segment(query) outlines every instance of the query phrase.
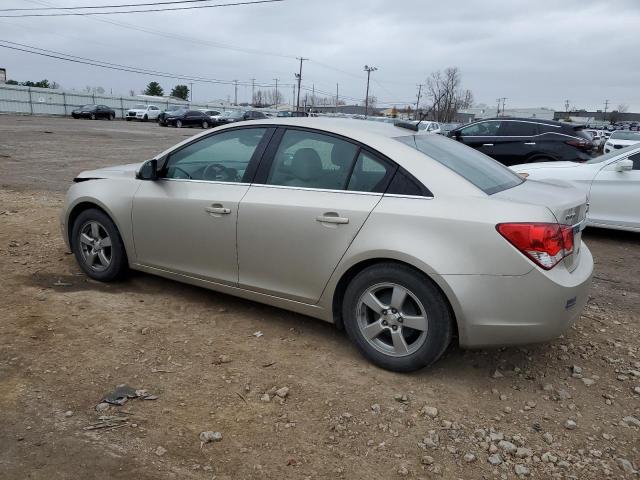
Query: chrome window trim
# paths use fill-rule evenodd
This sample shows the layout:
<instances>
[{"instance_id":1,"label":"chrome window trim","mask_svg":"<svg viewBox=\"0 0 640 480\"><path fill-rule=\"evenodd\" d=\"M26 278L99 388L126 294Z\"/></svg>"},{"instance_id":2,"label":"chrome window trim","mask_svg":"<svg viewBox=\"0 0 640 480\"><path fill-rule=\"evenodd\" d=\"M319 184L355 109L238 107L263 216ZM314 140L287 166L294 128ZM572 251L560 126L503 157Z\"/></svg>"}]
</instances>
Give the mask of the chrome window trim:
<instances>
[{"instance_id":1,"label":"chrome window trim","mask_svg":"<svg viewBox=\"0 0 640 480\"><path fill-rule=\"evenodd\" d=\"M158 181L174 181L181 182L204 183L211 184L232 185L236 185L249 186L252 184L245 182L237 182L217 181L205 180L193 179L167 178L163 177L158 179Z\"/></svg>"},{"instance_id":2,"label":"chrome window trim","mask_svg":"<svg viewBox=\"0 0 640 480\"><path fill-rule=\"evenodd\" d=\"M349 194L366 195L373 196L382 196L385 194L381 192L371 192L355 191L339 189L325 189L321 188L301 187L278 185L263 184L259 183L257 184L255 183L250 185L253 187L258 187L271 188L293 190L313 191L320 192L332 193Z\"/></svg>"},{"instance_id":3,"label":"chrome window trim","mask_svg":"<svg viewBox=\"0 0 640 480\"><path fill-rule=\"evenodd\" d=\"M418 195L398 194L389 194L385 193L383 197L401 198L410 199L414 199L433 200L435 196L422 196Z\"/></svg>"}]
</instances>

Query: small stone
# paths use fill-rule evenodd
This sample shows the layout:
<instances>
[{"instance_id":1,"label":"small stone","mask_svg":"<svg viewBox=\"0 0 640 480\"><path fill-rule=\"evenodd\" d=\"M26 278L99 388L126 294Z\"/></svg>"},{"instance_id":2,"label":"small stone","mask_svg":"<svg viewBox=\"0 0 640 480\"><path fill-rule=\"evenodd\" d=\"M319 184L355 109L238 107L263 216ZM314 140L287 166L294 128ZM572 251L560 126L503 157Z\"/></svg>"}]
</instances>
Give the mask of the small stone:
<instances>
[{"instance_id":1,"label":"small stone","mask_svg":"<svg viewBox=\"0 0 640 480\"><path fill-rule=\"evenodd\" d=\"M617 457L616 462L620 469L621 469L626 473L632 474L636 472L633 466L629 460L622 458L618 458Z\"/></svg>"},{"instance_id":2,"label":"small stone","mask_svg":"<svg viewBox=\"0 0 640 480\"><path fill-rule=\"evenodd\" d=\"M471 463L475 461L476 460L476 456L472 453L466 453L463 458L466 463Z\"/></svg>"},{"instance_id":3,"label":"small stone","mask_svg":"<svg viewBox=\"0 0 640 480\"><path fill-rule=\"evenodd\" d=\"M572 368L572 377L577 378L581 378L582 376L583 370L581 367L574 365Z\"/></svg>"},{"instance_id":4,"label":"small stone","mask_svg":"<svg viewBox=\"0 0 640 480\"><path fill-rule=\"evenodd\" d=\"M379 414L381 410L381 409L380 405L376 403L376 404L371 405L371 409L375 414Z\"/></svg>"},{"instance_id":5,"label":"small stone","mask_svg":"<svg viewBox=\"0 0 640 480\"><path fill-rule=\"evenodd\" d=\"M166 449L161 446L158 446L154 451L154 453L158 456L163 456L167 451Z\"/></svg>"},{"instance_id":6,"label":"small stone","mask_svg":"<svg viewBox=\"0 0 640 480\"><path fill-rule=\"evenodd\" d=\"M218 360L219 360L220 363L227 363L231 362L231 357L227 355L223 354L221 355L220 355Z\"/></svg>"},{"instance_id":7,"label":"small stone","mask_svg":"<svg viewBox=\"0 0 640 480\"><path fill-rule=\"evenodd\" d=\"M489 435L492 442L500 441L504 439L504 434L501 432L491 432Z\"/></svg>"},{"instance_id":8,"label":"small stone","mask_svg":"<svg viewBox=\"0 0 640 480\"><path fill-rule=\"evenodd\" d=\"M69 410L64 413L64 416L68 418L73 416L73 412L70 410Z\"/></svg>"},{"instance_id":9,"label":"small stone","mask_svg":"<svg viewBox=\"0 0 640 480\"><path fill-rule=\"evenodd\" d=\"M640 395L640 386L637 386L633 388L633 392L636 394Z\"/></svg>"},{"instance_id":10,"label":"small stone","mask_svg":"<svg viewBox=\"0 0 640 480\"><path fill-rule=\"evenodd\" d=\"M214 442L218 442L222 440L222 435L220 432L208 431L204 431L200 433L199 437L201 442L201 446L206 443Z\"/></svg>"},{"instance_id":11,"label":"small stone","mask_svg":"<svg viewBox=\"0 0 640 480\"><path fill-rule=\"evenodd\" d=\"M510 442L505 440L501 440L498 444L498 448L499 448L507 453L512 454L514 454L517 450L517 449L516 445Z\"/></svg>"},{"instance_id":12,"label":"small stone","mask_svg":"<svg viewBox=\"0 0 640 480\"><path fill-rule=\"evenodd\" d=\"M268 402L270 401L270 397L268 393L264 393L260 398L261 401L264 402Z\"/></svg>"},{"instance_id":13,"label":"small stone","mask_svg":"<svg viewBox=\"0 0 640 480\"><path fill-rule=\"evenodd\" d=\"M408 398L406 394L401 394L399 393L394 395L394 399L399 402L401 402L403 403L408 401Z\"/></svg>"},{"instance_id":14,"label":"small stone","mask_svg":"<svg viewBox=\"0 0 640 480\"><path fill-rule=\"evenodd\" d=\"M640 420L635 417L631 416L627 416L623 418L623 422L627 424L628 425L632 425L637 427L640 428Z\"/></svg>"},{"instance_id":15,"label":"small stone","mask_svg":"<svg viewBox=\"0 0 640 480\"><path fill-rule=\"evenodd\" d=\"M491 465L495 466L500 465L503 461L500 455L498 454L492 454L494 455L490 455L487 460Z\"/></svg>"},{"instance_id":16,"label":"small stone","mask_svg":"<svg viewBox=\"0 0 640 480\"><path fill-rule=\"evenodd\" d=\"M286 386L276 390L275 394L279 397L282 398L286 398L288 395L289 391L289 387L286 387Z\"/></svg>"},{"instance_id":17,"label":"small stone","mask_svg":"<svg viewBox=\"0 0 640 480\"><path fill-rule=\"evenodd\" d=\"M564 401L571 399L572 397L571 393L564 389L559 389L555 392L559 400Z\"/></svg>"},{"instance_id":18,"label":"small stone","mask_svg":"<svg viewBox=\"0 0 640 480\"><path fill-rule=\"evenodd\" d=\"M143 335L147 335L149 333L150 329L149 327L143 327L140 331L141 334Z\"/></svg>"},{"instance_id":19,"label":"small stone","mask_svg":"<svg viewBox=\"0 0 640 480\"><path fill-rule=\"evenodd\" d=\"M543 435L543 440L548 444L552 444L553 442L553 436L551 433L547 432L544 434Z\"/></svg>"},{"instance_id":20,"label":"small stone","mask_svg":"<svg viewBox=\"0 0 640 480\"><path fill-rule=\"evenodd\" d=\"M424 415L431 417L429 418L434 418L438 416L439 413L437 408L430 406L425 406L419 411Z\"/></svg>"},{"instance_id":21,"label":"small stone","mask_svg":"<svg viewBox=\"0 0 640 480\"><path fill-rule=\"evenodd\" d=\"M96 405L95 410L98 412L102 412L107 411L110 407L109 403L103 402Z\"/></svg>"},{"instance_id":22,"label":"small stone","mask_svg":"<svg viewBox=\"0 0 640 480\"><path fill-rule=\"evenodd\" d=\"M421 460L422 464L427 465L432 465L435 461L433 457L428 455L424 455Z\"/></svg>"},{"instance_id":23,"label":"small stone","mask_svg":"<svg viewBox=\"0 0 640 480\"><path fill-rule=\"evenodd\" d=\"M556 463L558 459L557 456L554 455L549 452L545 452L542 456L541 459L543 462L548 463Z\"/></svg>"},{"instance_id":24,"label":"small stone","mask_svg":"<svg viewBox=\"0 0 640 480\"><path fill-rule=\"evenodd\" d=\"M531 449L523 447L518 447L515 453L515 456L522 459L530 457L534 454L533 453Z\"/></svg>"},{"instance_id":25,"label":"small stone","mask_svg":"<svg viewBox=\"0 0 640 480\"><path fill-rule=\"evenodd\" d=\"M530 469L523 465L517 464L514 468L514 472L519 476L528 476L530 473Z\"/></svg>"},{"instance_id":26,"label":"small stone","mask_svg":"<svg viewBox=\"0 0 640 480\"><path fill-rule=\"evenodd\" d=\"M577 427L577 423L573 420L569 419L564 422L564 427L568 430L575 430Z\"/></svg>"},{"instance_id":27,"label":"small stone","mask_svg":"<svg viewBox=\"0 0 640 480\"><path fill-rule=\"evenodd\" d=\"M584 384L584 385L589 386L593 385L595 382L595 380L588 378L583 378L581 379Z\"/></svg>"},{"instance_id":28,"label":"small stone","mask_svg":"<svg viewBox=\"0 0 640 480\"><path fill-rule=\"evenodd\" d=\"M497 369L492 373L491 377L495 379L502 378L505 376Z\"/></svg>"},{"instance_id":29,"label":"small stone","mask_svg":"<svg viewBox=\"0 0 640 480\"><path fill-rule=\"evenodd\" d=\"M402 476L405 476L409 474L409 470L408 469L405 465L401 465L398 469L398 474Z\"/></svg>"}]
</instances>

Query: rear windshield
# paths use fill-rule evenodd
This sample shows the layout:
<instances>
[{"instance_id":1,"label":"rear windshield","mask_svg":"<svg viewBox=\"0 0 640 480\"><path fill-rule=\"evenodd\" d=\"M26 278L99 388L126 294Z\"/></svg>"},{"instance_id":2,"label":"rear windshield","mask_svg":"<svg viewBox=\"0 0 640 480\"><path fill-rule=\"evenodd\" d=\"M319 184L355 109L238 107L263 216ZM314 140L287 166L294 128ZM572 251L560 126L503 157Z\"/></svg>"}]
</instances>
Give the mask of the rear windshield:
<instances>
[{"instance_id":1,"label":"rear windshield","mask_svg":"<svg viewBox=\"0 0 640 480\"><path fill-rule=\"evenodd\" d=\"M416 135L399 137L395 139L418 150L452 170L489 195L517 186L524 181L521 177L493 159L477 151L458 142L439 135Z\"/></svg>"},{"instance_id":2,"label":"rear windshield","mask_svg":"<svg viewBox=\"0 0 640 480\"><path fill-rule=\"evenodd\" d=\"M640 134L634 132L626 131L619 131L612 133L611 138L612 139L627 140L640 141Z\"/></svg>"}]
</instances>

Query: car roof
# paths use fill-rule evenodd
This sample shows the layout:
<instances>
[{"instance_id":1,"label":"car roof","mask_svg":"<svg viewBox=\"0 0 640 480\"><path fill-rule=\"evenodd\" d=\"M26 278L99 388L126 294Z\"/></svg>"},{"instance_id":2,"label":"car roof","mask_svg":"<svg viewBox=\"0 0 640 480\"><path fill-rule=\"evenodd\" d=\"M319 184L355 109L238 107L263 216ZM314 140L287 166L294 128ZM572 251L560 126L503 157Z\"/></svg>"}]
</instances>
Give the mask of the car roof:
<instances>
[{"instance_id":1,"label":"car roof","mask_svg":"<svg viewBox=\"0 0 640 480\"><path fill-rule=\"evenodd\" d=\"M537 118L513 117L493 117L489 118L484 118L472 121L468 123L475 123L485 121L495 120L500 121L521 121L552 125L559 126L572 126L570 127L583 126L581 125L576 125L565 122L556 121Z\"/></svg>"}]
</instances>

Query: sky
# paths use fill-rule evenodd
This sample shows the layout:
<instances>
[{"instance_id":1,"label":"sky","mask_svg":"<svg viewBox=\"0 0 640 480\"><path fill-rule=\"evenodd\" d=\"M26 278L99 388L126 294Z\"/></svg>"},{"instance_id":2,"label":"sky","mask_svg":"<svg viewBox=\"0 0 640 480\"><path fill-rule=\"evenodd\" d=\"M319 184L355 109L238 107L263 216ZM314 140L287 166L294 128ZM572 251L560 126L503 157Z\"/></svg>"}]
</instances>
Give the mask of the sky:
<instances>
[{"instance_id":1,"label":"sky","mask_svg":"<svg viewBox=\"0 0 640 480\"><path fill-rule=\"evenodd\" d=\"M463 88L472 90L476 102L494 106L498 97L506 97L506 108L546 107L563 110L567 99L573 108L602 109L607 99L610 110L626 104L630 111L640 111L640 0L480 0L287 0L277 3L179 11L86 16L19 18L0 18L0 39L86 58L155 71L228 81L238 79L238 102L250 101L252 77L258 85L274 85L276 77L287 102L291 100L294 74L299 68L298 56L310 59L303 63L302 87L334 95L338 83L340 95L350 103L363 102L366 86L365 65L378 67L371 75L370 94L378 98L378 106L399 106L416 101L417 88L432 72L454 66L460 69ZM174 85L189 81L106 69L0 48L0 68L6 68L8 77L19 81L53 79L66 89L82 90L87 86L99 86L115 94L139 93L149 81L158 80L167 94ZM80 6L151 2L147 0L2 0L0 9L51 6ZM234 85L193 82L193 101L234 100ZM0 12L2 16L27 12ZM226 3L230 0L215 0L209 4Z\"/></svg>"}]
</instances>

